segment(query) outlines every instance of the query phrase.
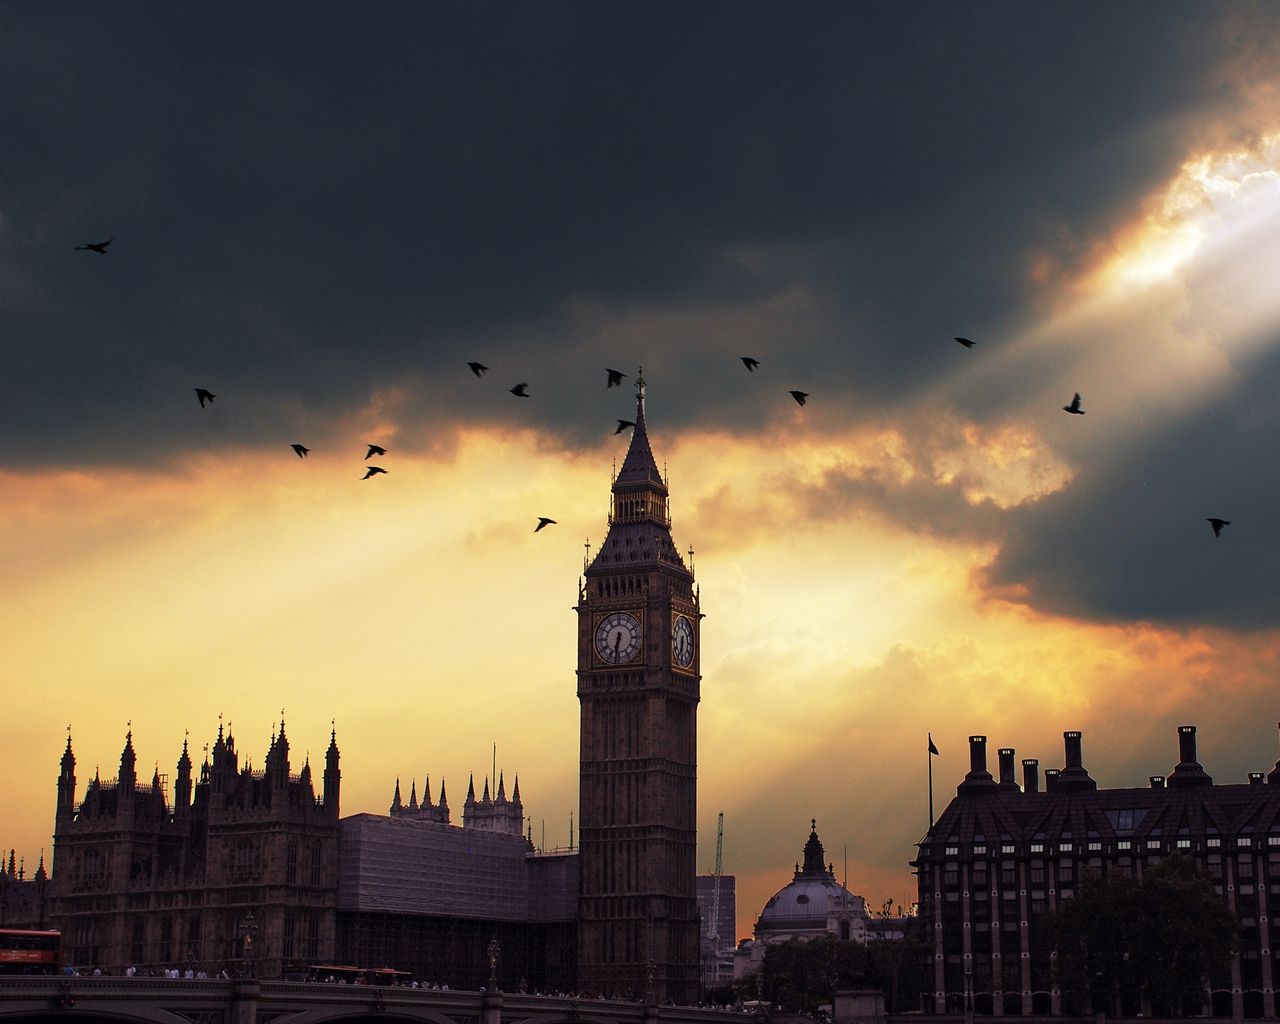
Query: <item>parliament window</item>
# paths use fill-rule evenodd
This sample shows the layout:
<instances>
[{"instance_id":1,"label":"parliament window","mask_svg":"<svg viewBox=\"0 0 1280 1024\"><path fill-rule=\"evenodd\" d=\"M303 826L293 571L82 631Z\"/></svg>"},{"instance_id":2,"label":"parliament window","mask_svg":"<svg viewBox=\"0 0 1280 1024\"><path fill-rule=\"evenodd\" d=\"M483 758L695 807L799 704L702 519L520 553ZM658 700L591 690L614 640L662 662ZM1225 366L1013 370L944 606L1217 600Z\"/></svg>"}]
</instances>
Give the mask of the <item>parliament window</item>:
<instances>
[{"instance_id":1,"label":"parliament window","mask_svg":"<svg viewBox=\"0 0 1280 1024\"><path fill-rule=\"evenodd\" d=\"M319 917L313 914L310 918L308 925L307 950L307 957L314 960L318 955Z\"/></svg>"}]
</instances>

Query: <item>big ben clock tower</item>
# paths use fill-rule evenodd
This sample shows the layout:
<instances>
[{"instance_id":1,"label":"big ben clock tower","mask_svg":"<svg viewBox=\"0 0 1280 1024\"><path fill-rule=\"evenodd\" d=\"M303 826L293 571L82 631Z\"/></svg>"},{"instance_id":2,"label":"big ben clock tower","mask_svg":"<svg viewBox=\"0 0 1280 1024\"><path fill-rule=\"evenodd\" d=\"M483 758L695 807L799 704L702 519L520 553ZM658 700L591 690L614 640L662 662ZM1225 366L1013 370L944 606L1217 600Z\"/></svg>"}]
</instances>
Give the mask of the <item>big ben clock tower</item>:
<instances>
[{"instance_id":1,"label":"big ben clock tower","mask_svg":"<svg viewBox=\"0 0 1280 1024\"><path fill-rule=\"evenodd\" d=\"M608 536L586 570L578 602L578 693L581 711L580 793L579 990L692 1005L697 1000L699 980L699 933L696 894L696 715L699 698L700 616L693 575L680 556L671 538L667 486L657 468L646 433L644 380L637 378L637 413L629 450L613 482Z\"/></svg>"}]
</instances>

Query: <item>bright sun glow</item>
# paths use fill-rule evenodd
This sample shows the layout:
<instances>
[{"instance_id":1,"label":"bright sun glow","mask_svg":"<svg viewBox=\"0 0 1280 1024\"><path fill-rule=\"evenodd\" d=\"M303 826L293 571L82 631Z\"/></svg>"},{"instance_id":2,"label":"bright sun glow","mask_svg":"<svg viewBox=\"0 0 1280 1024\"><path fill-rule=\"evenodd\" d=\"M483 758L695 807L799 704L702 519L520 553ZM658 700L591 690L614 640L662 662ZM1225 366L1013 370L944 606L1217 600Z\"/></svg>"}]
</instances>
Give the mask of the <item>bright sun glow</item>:
<instances>
[{"instance_id":1,"label":"bright sun glow","mask_svg":"<svg viewBox=\"0 0 1280 1024\"><path fill-rule=\"evenodd\" d=\"M1185 162L1178 176L1155 202L1155 208L1121 245L1119 253L1102 268L1102 278L1120 289L1145 286L1164 281L1186 266L1203 249L1239 239L1262 221L1280 212L1280 134L1266 136L1256 148L1200 155Z\"/></svg>"}]
</instances>

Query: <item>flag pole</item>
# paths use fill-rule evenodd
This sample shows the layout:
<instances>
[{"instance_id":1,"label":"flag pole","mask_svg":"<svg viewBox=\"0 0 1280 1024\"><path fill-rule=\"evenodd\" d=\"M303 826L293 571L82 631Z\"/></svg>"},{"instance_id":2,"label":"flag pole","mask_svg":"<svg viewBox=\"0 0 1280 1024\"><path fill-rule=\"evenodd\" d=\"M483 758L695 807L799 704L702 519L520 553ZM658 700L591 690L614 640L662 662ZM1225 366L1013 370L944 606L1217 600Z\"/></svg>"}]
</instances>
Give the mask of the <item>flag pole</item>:
<instances>
[{"instance_id":1,"label":"flag pole","mask_svg":"<svg viewBox=\"0 0 1280 1024\"><path fill-rule=\"evenodd\" d=\"M928 749L927 753L928 761L929 810L930 831L935 824L934 808L933 779L932 768L932 760L936 750L931 737L931 732L928 736Z\"/></svg>"}]
</instances>

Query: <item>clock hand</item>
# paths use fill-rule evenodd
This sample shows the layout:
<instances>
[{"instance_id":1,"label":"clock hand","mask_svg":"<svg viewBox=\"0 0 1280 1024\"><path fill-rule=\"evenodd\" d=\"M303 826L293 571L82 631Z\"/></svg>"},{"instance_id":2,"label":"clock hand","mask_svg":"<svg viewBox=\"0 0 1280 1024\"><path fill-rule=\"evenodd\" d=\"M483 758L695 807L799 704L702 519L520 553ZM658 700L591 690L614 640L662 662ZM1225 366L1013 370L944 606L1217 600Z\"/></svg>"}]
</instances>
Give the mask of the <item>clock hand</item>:
<instances>
[{"instance_id":1,"label":"clock hand","mask_svg":"<svg viewBox=\"0 0 1280 1024\"><path fill-rule=\"evenodd\" d=\"M618 631L615 636L614 652L616 661L620 656L620 646L622 638L622 631Z\"/></svg>"}]
</instances>

